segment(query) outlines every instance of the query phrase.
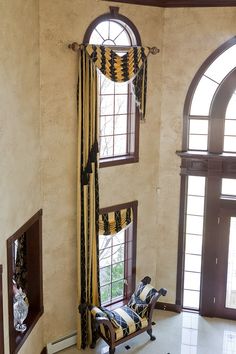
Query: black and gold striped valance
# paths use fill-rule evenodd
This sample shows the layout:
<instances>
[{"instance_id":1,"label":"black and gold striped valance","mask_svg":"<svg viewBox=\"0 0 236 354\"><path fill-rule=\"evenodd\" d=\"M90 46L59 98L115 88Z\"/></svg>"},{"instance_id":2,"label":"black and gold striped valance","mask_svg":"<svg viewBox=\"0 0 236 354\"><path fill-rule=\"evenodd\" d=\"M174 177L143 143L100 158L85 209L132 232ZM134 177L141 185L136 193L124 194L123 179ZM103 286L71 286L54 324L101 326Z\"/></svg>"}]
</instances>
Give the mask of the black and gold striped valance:
<instances>
[{"instance_id":1,"label":"black and gold striped valance","mask_svg":"<svg viewBox=\"0 0 236 354\"><path fill-rule=\"evenodd\" d=\"M146 47L132 47L122 56L119 55L114 51L110 48L105 46L88 44L80 48L84 49L96 67L98 69L109 79L115 82L126 82L132 80L133 87L133 91L136 99L137 104L142 115L142 120L145 117L146 105L147 77L147 58L150 52L150 48Z\"/></svg>"},{"instance_id":2,"label":"black and gold striped valance","mask_svg":"<svg viewBox=\"0 0 236 354\"><path fill-rule=\"evenodd\" d=\"M127 209L122 209L120 210L102 214L99 215L99 234L102 235L113 235L117 233L128 226L133 220L133 212L132 208L125 208Z\"/></svg>"}]
</instances>

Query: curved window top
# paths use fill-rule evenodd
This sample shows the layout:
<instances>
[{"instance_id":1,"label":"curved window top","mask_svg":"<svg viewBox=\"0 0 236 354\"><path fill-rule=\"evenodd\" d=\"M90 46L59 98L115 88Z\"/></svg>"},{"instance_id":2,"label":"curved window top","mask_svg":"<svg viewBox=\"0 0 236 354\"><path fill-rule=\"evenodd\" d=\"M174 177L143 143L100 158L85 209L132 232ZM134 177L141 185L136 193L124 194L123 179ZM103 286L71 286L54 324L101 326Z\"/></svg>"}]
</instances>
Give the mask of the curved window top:
<instances>
[{"instance_id":1,"label":"curved window top","mask_svg":"<svg viewBox=\"0 0 236 354\"><path fill-rule=\"evenodd\" d=\"M195 76L191 84L186 98L184 110L185 114L185 123L183 141L183 150L198 151L206 151L214 153L231 152L236 153L236 58L236 36L219 48L205 61Z\"/></svg>"},{"instance_id":2,"label":"curved window top","mask_svg":"<svg viewBox=\"0 0 236 354\"><path fill-rule=\"evenodd\" d=\"M190 110L190 115L197 115L208 116L209 114L211 103L214 95L217 89L225 77L235 68L236 64L235 57L236 59L236 44L227 49L216 58L208 67L200 79L195 91Z\"/></svg>"},{"instance_id":3,"label":"curved window top","mask_svg":"<svg viewBox=\"0 0 236 354\"><path fill-rule=\"evenodd\" d=\"M101 45L118 46L116 45L129 46L134 45L136 44L136 40L134 35L129 26L124 23L120 21L110 20L106 20L101 22L96 26L91 34L89 41L89 43Z\"/></svg>"}]
</instances>

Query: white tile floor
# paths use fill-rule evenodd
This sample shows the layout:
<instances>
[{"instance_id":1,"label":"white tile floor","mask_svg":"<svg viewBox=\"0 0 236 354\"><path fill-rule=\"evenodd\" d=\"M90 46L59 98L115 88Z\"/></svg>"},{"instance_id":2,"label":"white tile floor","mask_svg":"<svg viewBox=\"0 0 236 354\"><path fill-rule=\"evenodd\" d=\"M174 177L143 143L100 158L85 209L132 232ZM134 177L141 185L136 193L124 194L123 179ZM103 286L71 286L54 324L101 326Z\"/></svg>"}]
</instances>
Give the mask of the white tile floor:
<instances>
[{"instance_id":1,"label":"white tile floor","mask_svg":"<svg viewBox=\"0 0 236 354\"><path fill-rule=\"evenodd\" d=\"M236 354L236 321L232 321L219 319L202 317L195 314L186 312L179 314L158 310L155 309L153 319L156 323L153 327L153 333L156 337L156 341L151 342L148 335L144 333L127 342L117 347L115 354L131 354L135 353L146 354ZM97 345L96 349L90 349L78 351L75 347L72 347L60 352L60 354L108 354L108 348L105 342L101 340ZM128 350L124 347L128 344L131 348Z\"/></svg>"}]
</instances>

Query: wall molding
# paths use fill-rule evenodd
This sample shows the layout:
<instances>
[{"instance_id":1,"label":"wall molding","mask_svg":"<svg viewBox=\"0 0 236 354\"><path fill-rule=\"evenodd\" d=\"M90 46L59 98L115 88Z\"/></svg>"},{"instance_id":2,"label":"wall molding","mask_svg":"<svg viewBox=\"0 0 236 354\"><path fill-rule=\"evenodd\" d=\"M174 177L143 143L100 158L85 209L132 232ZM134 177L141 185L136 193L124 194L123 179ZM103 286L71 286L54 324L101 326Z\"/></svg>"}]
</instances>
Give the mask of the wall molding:
<instances>
[{"instance_id":1,"label":"wall molding","mask_svg":"<svg viewBox=\"0 0 236 354\"><path fill-rule=\"evenodd\" d=\"M155 308L158 309L162 310L169 311L177 313L181 313L182 311L181 306L176 304L167 303L161 302L157 302Z\"/></svg>"},{"instance_id":2,"label":"wall molding","mask_svg":"<svg viewBox=\"0 0 236 354\"><path fill-rule=\"evenodd\" d=\"M123 3L127 3L131 4L142 5L160 7L166 8L191 7L227 7L236 6L236 0L204 0L206 1L201 0L106 0L108 1Z\"/></svg>"}]
</instances>

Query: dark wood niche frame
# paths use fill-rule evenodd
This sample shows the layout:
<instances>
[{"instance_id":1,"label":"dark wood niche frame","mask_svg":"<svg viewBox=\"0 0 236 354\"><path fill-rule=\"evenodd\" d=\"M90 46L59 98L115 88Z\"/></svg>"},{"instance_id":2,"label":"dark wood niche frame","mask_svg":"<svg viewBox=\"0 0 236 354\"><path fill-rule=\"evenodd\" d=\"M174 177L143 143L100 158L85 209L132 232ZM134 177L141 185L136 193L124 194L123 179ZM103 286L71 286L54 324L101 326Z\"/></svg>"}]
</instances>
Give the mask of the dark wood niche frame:
<instances>
[{"instance_id":1,"label":"dark wood niche frame","mask_svg":"<svg viewBox=\"0 0 236 354\"><path fill-rule=\"evenodd\" d=\"M3 299L2 290L2 272L3 268L1 264L0 266L0 354L4 354L4 340L3 323L3 302L2 297Z\"/></svg>"},{"instance_id":2,"label":"dark wood niche frame","mask_svg":"<svg viewBox=\"0 0 236 354\"><path fill-rule=\"evenodd\" d=\"M190 7L232 7L236 6L236 0L102 0L105 1L109 1L123 3L127 3L137 5L142 5L159 7L168 8Z\"/></svg>"},{"instance_id":3,"label":"dark wood niche frame","mask_svg":"<svg viewBox=\"0 0 236 354\"><path fill-rule=\"evenodd\" d=\"M10 354L14 354L18 352L39 319L43 313L43 297L42 274L42 208L34 215L7 240L7 252L8 274L8 296L9 318L9 332ZM24 322L27 326L27 330L23 333L17 332L14 327L13 308L13 291L12 280L14 271L13 254L13 242L23 235L24 233L26 237L26 242L27 252L26 256L28 267L27 277L28 289L27 296L30 304L28 316Z\"/></svg>"}]
</instances>

